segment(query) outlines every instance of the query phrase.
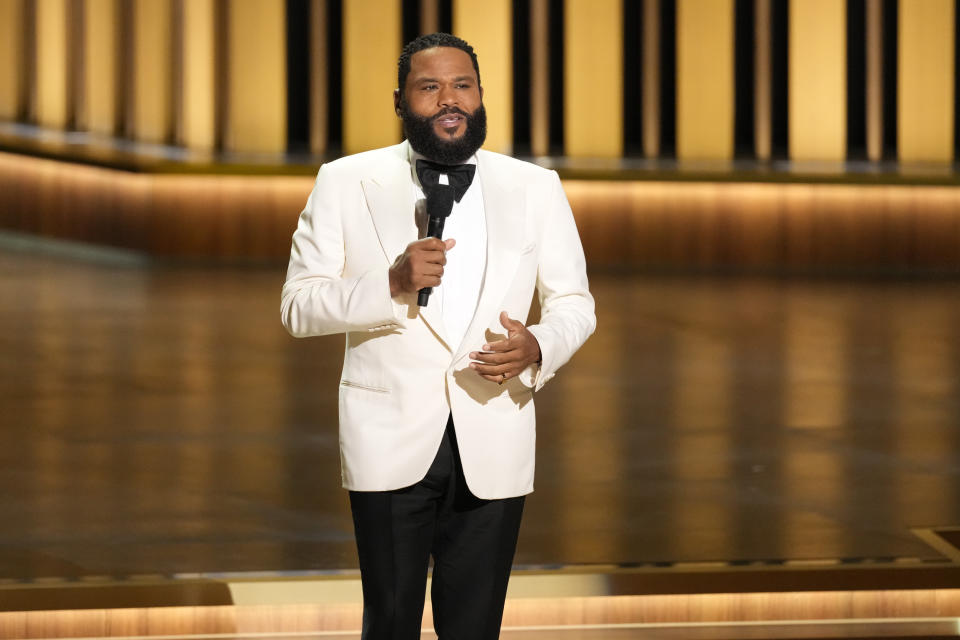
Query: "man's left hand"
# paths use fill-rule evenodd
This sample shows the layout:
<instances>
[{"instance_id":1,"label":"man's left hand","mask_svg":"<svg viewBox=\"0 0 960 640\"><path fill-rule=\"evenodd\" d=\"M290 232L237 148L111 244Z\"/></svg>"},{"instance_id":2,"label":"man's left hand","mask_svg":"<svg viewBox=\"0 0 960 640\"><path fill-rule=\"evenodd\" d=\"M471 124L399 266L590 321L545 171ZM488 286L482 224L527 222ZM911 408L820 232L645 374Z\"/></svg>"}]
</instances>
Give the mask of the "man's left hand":
<instances>
[{"instance_id":1,"label":"man's left hand","mask_svg":"<svg viewBox=\"0 0 960 640\"><path fill-rule=\"evenodd\" d=\"M484 378L490 381L499 383L517 376L530 365L541 360L541 352L537 338L520 322L510 318L504 310L500 315L500 322L508 332L508 338L483 345L482 351L470 352L469 356L473 362L469 365Z\"/></svg>"}]
</instances>

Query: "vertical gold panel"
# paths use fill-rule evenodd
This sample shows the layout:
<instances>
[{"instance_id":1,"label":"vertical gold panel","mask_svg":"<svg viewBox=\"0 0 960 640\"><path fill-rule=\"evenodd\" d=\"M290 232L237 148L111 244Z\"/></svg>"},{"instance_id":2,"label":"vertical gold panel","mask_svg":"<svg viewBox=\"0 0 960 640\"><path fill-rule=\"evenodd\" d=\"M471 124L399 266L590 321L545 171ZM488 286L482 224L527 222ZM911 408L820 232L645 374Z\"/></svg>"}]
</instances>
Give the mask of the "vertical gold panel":
<instances>
[{"instance_id":1,"label":"vertical gold panel","mask_svg":"<svg viewBox=\"0 0 960 640\"><path fill-rule=\"evenodd\" d=\"M512 21L511 0L487 0L481 3L474 0L453 0L453 32L471 44L476 52L481 72L481 82L484 89L483 101L488 115L488 134L483 148L502 153L510 153L512 146L512 102L513 90L512 67Z\"/></svg>"},{"instance_id":2,"label":"vertical gold panel","mask_svg":"<svg viewBox=\"0 0 960 640\"><path fill-rule=\"evenodd\" d=\"M755 79L754 94L754 121L755 153L758 160L767 161L772 157L772 43L771 0L755 0L755 18L754 31L755 35L754 68Z\"/></svg>"},{"instance_id":3,"label":"vertical gold panel","mask_svg":"<svg viewBox=\"0 0 960 640\"><path fill-rule=\"evenodd\" d=\"M272 0L235 0L229 4L227 53L228 59L227 104L228 116L223 146L232 151L279 153L286 151L287 105L286 70L285 3Z\"/></svg>"},{"instance_id":4,"label":"vertical gold panel","mask_svg":"<svg viewBox=\"0 0 960 640\"><path fill-rule=\"evenodd\" d=\"M328 124L329 120L328 107L329 94L328 89L328 33L327 4L326 0L311 0L311 10L310 53L311 57L310 72L310 148L312 153L321 154L326 150L329 137Z\"/></svg>"},{"instance_id":5,"label":"vertical gold panel","mask_svg":"<svg viewBox=\"0 0 960 640\"><path fill-rule=\"evenodd\" d=\"M419 0L420 18L420 34L429 34L439 31L439 0Z\"/></svg>"},{"instance_id":6,"label":"vertical gold panel","mask_svg":"<svg viewBox=\"0 0 960 640\"><path fill-rule=\"evenodd\" d=\"M23 0L0 0L0 120L14 120L21 116L25 105L23 100L24 78L24 62L22 58L23 36L22 32L23 18Z\"/></svg>"},{"instance_id":7,"label":"vertical gold panel","mask_svg":"<svg viewBox=\"0 0 960 640\"><path fill-rule=\"evenodd\" d=\"M566 155L573 157L621 157L623 152L623 89L622 0L566 0L565 4L564 137Z\"/></svg>"},{"instance_id":8,"label":"vertical gold panel","mask_svg":"<svg viewBox=\"0 0 960 640\"><path fill-rule=\"evenodd\" d=\"M87 60L85 43L86 17L85 4L84 0L68 0L67 9L67 128L82 130L86 128L86 86L85 81Z\"/></svg>"},{"instance_id":9,"label":"vertical gold panel","mask_svg":"<svg viewBox=\"0 0 960 640\"><path fill-rule=\"evenodd\" d=\"M531 105L530 111L531 149L534 156L544 156L549 154L549 142L550 120L549 97L550 86L549 77L549 11L548 0L530 0L530 39L531 81L530 93Z\"/></svg>"},{"instance_id":10,"label":"vertical gold panel","mask_svg":"<svg viewBox=\"0 0 960 640\"><path fill-rule=\"evenodd\" d=\"M868 159L875 162L881 160L883 152L883 121L884 117L883 92L883 11L882 0L867 0L866 5L866 142Z\"/></svg>"},{"instance_id":11,"label":"vertical gold panel","mask_svg":"<svg viewBox=\"0 0 960 640\"><path fill-rule=\"evenodd\" d=\"M137 140L154 143L169 142L172 132L171 59L171 0L133 0L133 109L132 113L133 135Z\"/></svg>"},{"instance_id":12,"label":"vertical gold panel","mask_svg":"<svg viewBox=\"0 0 960 640\"><path fill-rule=\"evenodd\" d=\"M644 10L642 44L643 48L642 57L643 76L642 107L643 145L645 158L655 158L659 155L660 143L660 13L659 0L644 0Z\"/></svg>"},{"instance_id":13,"label":"vertical gold panel","mask_svg":"<svg viewBox=\"0 0 960 640\"><path fill-rule=\"evenodd\" d=\"M67 88L67 51L68 43L67 20L67 0L44 0L36 4L37 63L36 94L36 112L37 122L40 126L64 129L68 124Z\"/></svg>"},{"instance_id":14,"label":"vertical gold panel","mask_svg":"<svg viewBox=\"0 0 960 640\"><path fill-rule=\"evenodd\" d=\"M733 52L734 0L679 0L677 6L677 152L679 160L696 159L728 160L733 158L734 92Z\"/></svg>"},{"instance_id":15,"label":"vertical gold panel","mask_svg":"<svg viewBox=\"0 0 960 640\"><path fill-rule=\"evenodd\" d=\"M345 152L353 153L396 143L400 138L400 123L393 111L392 92L397 83L397 61L401 48L401 3L394 0L365 0L361 2L344 2L343 7L343 49L343 143Z\"/></svg>"},{"instance_id":16,"label":"vertical gold panel","mask_svg":"<svg viewBox=\"0 0 960 640\"><path fill-rule=\"evenodd\" d=\"M901 162L950 162L953 158L954 42L954 16L955 4L953 0L900 0L898 26L899 43L898 70L898 153Z\"/></svg>"},{"instance_id":17,"label":"vertical gold panel","mask_svg":"<svg viewBox=\"0 0 960 640\"><path fill-rule=\"evenodd\" d=\"M180 89L182 98L180 118L180 144L189 148L200 150L214 149L216 138L215 109L215 92L216 88L215 67L215 0L190 0L182 3L183 10L182 21L182 85Z\"/></svg>"},{"instance_id":18,"label":"vertical gold panel","mask_svg":"<svg viewBox=\"0 0 960 640\"><path fill-rule=\"evenodd\" d=\"M116 133L118 120L117 76L118 34L118 22L119 18L117 0L85 0L85 20L84 45L86 53L84 103L84 110L87 129L94 132L109 135Z\"/></svg>"},{"instance_id":19,"label":"vertical gold panel","mask_svg":"<svg viewBox=\"0 0 960 640\"><path fill-rule=\"evenodd\" d=\"M846 0L790 0L789 23L789 143L791 160L844 161L846 151Z\"/></svg>"}]
</instances>

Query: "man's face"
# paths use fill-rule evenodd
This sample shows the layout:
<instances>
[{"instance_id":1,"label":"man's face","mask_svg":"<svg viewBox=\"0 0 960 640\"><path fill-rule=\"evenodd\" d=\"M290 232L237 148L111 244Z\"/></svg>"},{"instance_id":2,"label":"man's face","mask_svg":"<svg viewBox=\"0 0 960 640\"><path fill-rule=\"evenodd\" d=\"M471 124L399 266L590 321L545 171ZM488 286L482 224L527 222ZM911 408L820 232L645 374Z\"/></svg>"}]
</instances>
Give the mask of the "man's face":
<instances>
[{"instance_id":1,"label":"man's face","mask_svg":"<svg viewBox=\"0 0 960 640\"><path fill-rule=\"evenodd\" d=\"M410 58L411 67L404 86L395 96L396 108L403 119L405 135L415 150L430 159L447 164L460 164L471 156L483 143L486 133L486 117L482 102L482 93L470 56L460 49L449 47L436 47L417 52Z\"/></svg>"}]
</instances>

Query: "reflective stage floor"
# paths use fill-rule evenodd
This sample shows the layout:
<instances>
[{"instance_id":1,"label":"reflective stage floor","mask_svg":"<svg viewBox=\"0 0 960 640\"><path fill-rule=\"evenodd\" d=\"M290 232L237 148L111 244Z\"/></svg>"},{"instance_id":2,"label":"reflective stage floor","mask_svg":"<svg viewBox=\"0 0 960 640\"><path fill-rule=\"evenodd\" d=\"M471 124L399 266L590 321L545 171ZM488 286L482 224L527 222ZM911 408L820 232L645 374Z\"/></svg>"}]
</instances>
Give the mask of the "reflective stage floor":
<instances>
[{"instance_id":1,"label":"reflective stage floor","mask_svg":"<svg viewBox=\"0 0 960 640\"><path fill-rule=\"evenodd\" d=\"M780 277L593 273L599 327L585 347L538 395L538 462L536 491L528 501L516 563L530 570L600 564L657 572L700 566L766 568L814 566L952 567L960 554L960 401L960 277ZM355 569L356 559L346 495L339 487L336 419L342 336L294 340L278 322L283 267L235 268L147 263L121 253L83 252L3 235L0 241L0 523L0 582L157 576L304 576Z\"/></svg>"}]
</instances>

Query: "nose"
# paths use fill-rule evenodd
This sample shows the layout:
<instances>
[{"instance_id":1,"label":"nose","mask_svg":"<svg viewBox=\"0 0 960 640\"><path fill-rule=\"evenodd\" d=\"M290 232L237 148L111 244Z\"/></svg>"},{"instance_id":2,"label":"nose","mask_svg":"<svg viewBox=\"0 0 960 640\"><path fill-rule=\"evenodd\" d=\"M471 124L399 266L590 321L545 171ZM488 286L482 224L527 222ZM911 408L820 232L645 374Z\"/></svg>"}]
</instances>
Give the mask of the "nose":
<instances>
[{"instance_id":1,"label":"nose","mask_svg":"<svg viewBox=\"0 0 960 640\"><path fill-rule=\"evenodd\" d=\"M438 97L438 102L441 107L457 106L458 102L457 94L450 85L442 85Z\"/></svg>"}]
</instances>

